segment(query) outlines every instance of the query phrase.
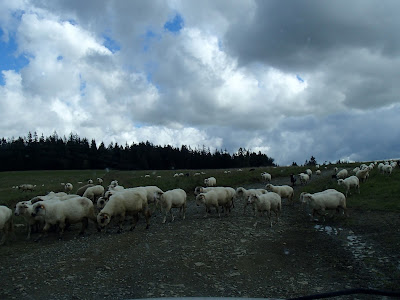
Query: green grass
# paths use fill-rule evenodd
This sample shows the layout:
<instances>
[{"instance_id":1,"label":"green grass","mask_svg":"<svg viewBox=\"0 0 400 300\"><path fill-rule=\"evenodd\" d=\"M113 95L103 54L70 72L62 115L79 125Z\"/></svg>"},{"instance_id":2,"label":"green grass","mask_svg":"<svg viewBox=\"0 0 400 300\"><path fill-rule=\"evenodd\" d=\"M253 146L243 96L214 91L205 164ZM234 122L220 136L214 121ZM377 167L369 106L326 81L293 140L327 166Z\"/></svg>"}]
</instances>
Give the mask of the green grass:
<instances>
[{"instance_id":1,"label":"green grass","mask_svg":"<svg viewBox=\"0 0 400 300\"><path fill-rule=\"evenodd\" d=\"M189 201L194 198L193 192L196 186L203 185L204 178L212 176L216 177L218 186L230 186L235 188L241 186L258 183L262 183L260 174L265 171L271 174L273 178L283 177L289 180L290 173L297 174L304 171L308 167L302 166L298 167L267 167L257 168L253 171L249 171L249 168L242 168L243 172L238 172L237 169L231 169L229 174L224 173L225 170L200 170L207 174L196 177L192 175L198 170L163 170L153 171L79 170L57 171L34 171L0 172L0 204L12 207L19 201L28 200L37 195L44 195L50 191L63 191L62 183L71 182L74 186L73 191L84 184L90 179L96 180L97 177L103 177L106 186L113 180L117 179L120 185L127 187L150 185L156 185L163 190L169 190L175 188L182 188L187 192ZM347 203L349 208L358 208L366 210L377 210L400 211L400 183L400 171L396 168L391 176L384 176L373 169L367 182L361 184L360 194L354 191L348 197ZM329 176L319 176L313 175L313 180L307 185L301 188L297 195L304 191L313 193L331 188L344 192L344 187L338 186L336 181ZM35 192L24 192L11 188L24 183L36 184ZM338 165L339 169L346 168L350 171L360 163L352 164ZM190 177L172 177L176 173L190 173ZM151 178L145 178L146 174L150 174ZM330 165L329 171L333 169L334 165ZM311 168L314 172L316 168ZM80 181L84 183L78 185Z\"/></svg>"}]
</instances>

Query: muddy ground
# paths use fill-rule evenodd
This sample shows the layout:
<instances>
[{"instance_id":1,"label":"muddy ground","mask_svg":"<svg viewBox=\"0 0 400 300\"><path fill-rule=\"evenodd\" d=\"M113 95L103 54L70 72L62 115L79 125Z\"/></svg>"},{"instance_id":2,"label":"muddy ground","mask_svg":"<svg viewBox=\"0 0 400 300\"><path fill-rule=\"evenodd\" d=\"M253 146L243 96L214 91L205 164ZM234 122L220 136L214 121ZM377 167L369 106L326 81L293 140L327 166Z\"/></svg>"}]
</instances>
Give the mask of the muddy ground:
<instances>
[{"instance_id":1,"label":"muddy ground","mask_svg":"<svg viewBox=\"0 0 400 300\"><path fill-rule=\"evenodd\" d=\"M25 227L16 228L16 241L0 248L0 272L1 276L0 299L120 299L166 297L253 297L286 298L340 290L349 288L400 289L400 219L398 213L350 210L348 220L343 217L327 218L325 222L312 222L300 204L290 205L284 200L282 215L279 223L270 228L267 218L254 218L249 208L243 216L243 202L238 202L230 215L219 218L216 214L204 219L204 208L196 206L193 200L189 202L185 221L177 217L173 223L161 224L162 218L158 213L152 216L150 229L145 230L145 223L142 217L134 232L126 231L118 235L114 227L107 233L97 233L92 223L84 237L78 236L79 228L74 225L60 242L54 232L38 243L25 240ZM379 296L343 296L339 299L381 299ZM272 180L274 184L287 184L286 179Z\"/></svg>"}]
</instances>

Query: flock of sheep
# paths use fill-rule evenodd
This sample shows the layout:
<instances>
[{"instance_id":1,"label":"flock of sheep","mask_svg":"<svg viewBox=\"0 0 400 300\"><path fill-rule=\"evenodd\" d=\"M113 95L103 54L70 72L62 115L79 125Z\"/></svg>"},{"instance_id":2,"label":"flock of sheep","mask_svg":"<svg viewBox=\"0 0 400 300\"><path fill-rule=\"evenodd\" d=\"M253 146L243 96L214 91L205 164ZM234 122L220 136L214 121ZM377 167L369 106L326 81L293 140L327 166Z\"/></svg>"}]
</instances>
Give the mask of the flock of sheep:
<instances>
[{"instance_id":1,"label":"flock of sheep","mask_svg":"<svg viewBox=\"0 0 400 300\"><path fill-rule=\"evenodd\" d=\"M119 227L118 231L122 231L122 226L126 216L132 216L130 230L134 230L140 214L144 215L148 229L150 222L150 205L155 205L163 214L163 223L165 223L169 213L173 222L175 217L172 211L173 207L179 209L184 220L187 204L187 193L179 188L163 192L158 186L150 186L127 188L120 186L116 180L112 181L108 187L104 188L102 179L98 177L96 186L91 180L85 185L79 188L75 194L71 194L73 187L70 183L65 183L65 192L52 192L43 196L37 196L28 201L18 202L15 207L14 215L23 216L27 224L28 231L27 239L30 239L32 230L40 228L40 233L36 240L40 240L53 227L58 228L60 239L66 227L71 224L82 223L80 234L84 233L90 219L99 231L107 227L113 219ZM239 200L244 201L244 214L248 205L252 206L254 215L266 213L272 228L271 214L274 213L278 223L282 208L282 199L286 198L289 203L294 203L294 190L292 186L271 184L271 175L265 172L260 175L266 183L265 189L252 189L224 187L217 186L216 177L209 177L204 180L205 187L197 186L194 191L196 205L205 207L205 218L214 209L219 217L221 212L229 214ZM363 164L352 171L356 174L349 177L348 171L335 168L333 177L337 179L338 185L343 185L346 190L344 194L334 189L330 189L312 194L303 192L300 196L300 202L307 205L311 209L313 218L317 215L325 216L325 210L343 210L346 217L346 199L351 188L360 190L360 183L368 179L369 173L377 163L372 163L368 165ZM3 233L0 244L4 243L13 232L13 211L5 206L0 206L0 229ZM381 173L391 174L392 170L397 166L396 162L378 164L378 168ZM308 168L305 173L299 174L301 184L307 184L312 175L312 171ZM18 187L23 190L33 188L27 184ZM316 173L320 174L319 165Z\"/></svg>"}]
</instances>

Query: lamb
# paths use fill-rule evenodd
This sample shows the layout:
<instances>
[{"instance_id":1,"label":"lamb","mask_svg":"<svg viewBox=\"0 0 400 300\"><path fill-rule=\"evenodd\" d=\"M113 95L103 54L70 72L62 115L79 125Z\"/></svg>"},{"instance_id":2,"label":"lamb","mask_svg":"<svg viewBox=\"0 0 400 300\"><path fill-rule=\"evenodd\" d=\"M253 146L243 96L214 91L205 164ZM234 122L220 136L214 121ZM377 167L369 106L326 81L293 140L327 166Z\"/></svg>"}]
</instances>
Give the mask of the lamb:
<instances>
[{"instance_id":1,"label":"lamb","mask_svg":"<svg viewBox=\"0 0 400 300\"><path fill-rule=\"evenodd\" d=\"M34 191L34 190L36 186L37 185L27 184L22 184L18 186L18 190L19 189L23 191Z\"/></svg>"},{"instance_id":2,"label":"lamb","mask_svg":"<svg viewBox=\"0 0 400 300\"><path fill-rule=\"evenodd\" d=\"M369 176L369 172L370 170L368 166L367 168L361 169L356 172L356 176L358 177L361 182L365 182L368 178Z\"/></svg>"},{"instance_id":3,"label":"lamb","mask_svg":"<svg viewBox=\"0 0 400 300\"><path fill-rule=\"evenodd\" d=\"M94 203L96 203L98 198L103 196L104 194L104 187L101 185L96 185L87 188L83 195L83 197L85 197L89 199Z\"/></svg>"},{"instance_id":4,"label":"lamb","mask_svg":"<svg viewBox=\"0 0 400 300\"><path fill-rule=\"evenodd\" d=\"M264 194L268 193L268 191L264 189L249 189L247 190L242 187L240 187L236 189L236 199L243 199L245 200L244 211L243 209L243 214L245 214L246 209L248 205L252 205L254 211L255 208L253 203L249 203L247 200L250 195L253 194Z\"/></svg>"},{"instance_id":5,"label":"lamb","mask_svg":"<svg viewBox=\"0 0 400 300\"><path fill-rule=\"evenodd\" d=\"M287 185L277 186L275 186L271 184L267 184L266 187L267 190L270 191L277 193L282 198L287 198L288 200L289 201L293 203L294 192L293 188Z\"/></svg>"},{"instance_id":6,"label":"lamb","mask_svg":"<svg viewBox=\"0 0 400 300\"><path fill-rule=\"evenodd\" d=\"M96 222L96 217L94 213L94 206L90 199L78 196L78 197L68 199L64 201L44 201L33 204L33 208L32 217L41 216L44 218L45 224L43 231L44 233L39 236L36 241L40 240L45 235L46 235L51 225L59 225L59 239L63 237L64 230L67 221L69 224L82 223L80 235L84 234L84 232L88 225L88 219L90 219L94 222Z\"/></svg>"},{"instance_id":7,"label":"lamb","mask_svg":"<svg viewBox=\"0 0 400 300\"><path fill-rule=\"evenodd\" d=\"M138 214L141 213L143 214L146 220L146 230L149 226L150 213L148 209L147 195L143 190L131 189L127 189L122 191L118 192L111 196L109 200L104 207L99 213L97 217L97 222L101 229L106 227L110 222L113 217L118 217L118 223L119 227L118 232L122 232L122 224L127 214L131 215L134 217L132 221L130 230L132 231L135 227L138 220Z\"/></svg>"},{"instance_id":8,"label":"lamb","mask_svg":"<svg viewBox=\"0 0 400 300\"><path fill-rule=\"evenodd\" d=\"M206 209L205 218L207 217L209 212L210 212L211 207L215 207L217 213L220 218L220 214L218 209L219 205L218 200L218 196L217 191L211 190L205 193L201 193L196 196L196 203L198 207L202 204L204 205Z\"/></svg>"},{"instance_id":9,"label":"lamb","mask_svg":"<svg viewBox=\"0 0 400 300\"><path fill-rule=\"evenodd\" d=\"M252 204L254 203L255 205L255 210L259 212L261 216L265 211L267 211L270 223L270 227L272 227L271 212L272 211L274 212L276 216L277 222L279 222L279 216L281 209L281 198L278 194L274 192L269 192L271 193L263 194L253 194L248 198L248 202Z\"/></svg>"},{"instance_id":10,"label":"lamb","mask_svg":"<svg viewBox=\"0 0 400 300\"><path fill-rule=\"evenodd\" d=\"M155 192L154 195L156 202L160 204L161 208L164 208L165 214L162 224L166 222L168 211L171 215L171 222L173 222L175 218L172 212L172 208L179 208L182 214L182 218L184 221L186 211L187 201L187 197L186 192L182 189L175 189L164 192Z\"/></svg>"},{"instance_id":11,"label":"lamb","mask_svg":"<svg viewBox=\"0 0 400 300\"><path fill-rule=\"evenodd\" d=\"M210 178L206 178L204 181L204 183L207 187L216 186L216 181L215 177L208 177Z\"/></svg>"},{"instance_id":12,"label":"lamb","mask_svg":"<svg viewBox=\"0 0 400 300\"><path fill-rule=\"evenodd\" d=\"M0 230L2 233L2 238L0 242L0 245L3 245L8 240L10 236L13 232L14 227L13 225L12 210L6 206L0 205Z\"/></svg>"},{"instance_id":13,"label":"lamb","mask_svg":"<svg viewBox=\"0 0 400 300\"><path fill-rule=\"evenodd\" d=\"M66 192L66 193L70 193L72 191L73 187L74 186L70 183L66 183L64 187L64 188Z\"/></svg>"},{"instance_id":14,"label":"lamb","mask_svg":"<svg viewBox=\"0 0 400 300\"><path fill-rule=\"evenodd\" d=\"M345 169L340 170L336 175L336 178L339 179L345 179L348 175L348 171Z\"/></svg>"},{"instance_id":15,"label":"lamb","mask_svg":"<svg viewBox=\"0 0 400 300\"><path fill-rule=\"evenodd\" d=\"M344 185L346 188L346 198L348 194L350 188L356 188L358 189L358 193L360 193L359 179L358 177L353 175L345 179L340 179L336 182L338 182L338 185Z\"/></svg>"},{"instance_id":16,"label":"lamb","mask_svg":"<svg viewBox=\"0 0 400 300\"><path fill-rule=\"evenodd\" d=\"M304 173L300 173L299 176L301 184L305 185L306 184L308 183L310 179L309 175Z\"/></svg>"},{"instance_id":17,"label":"lamb","mask_svg":"<svg viewBox=\"0 0 400 300\"><path fill-rule=\"evenodd\" d=\"M270 174L266 172L262 173L261 172L261 176L264 181L268 183L270 183L272 178L271 179L271 174Z\"/></svg>"},{"instance_id":18,"label":"lamb","mask_svg":"<svg viewBox=\"0 0 400 300\"><path fill-rule=\"evenodd\" d=\"M94 186L93 184L87 184L79 188L78 189L76 192L77 195L82 196L83 196L83 195L85 192L87 188Z\"/></svg>"},{"instance_id":19,"label":"lamb","mask_svg":"<svg viewBox=\"0 0 400 300\"><path fill-rule=\"evenodd\" d=\"M316 214L322 215L325 220L325 214L322 214L327 210L336 210L338 213L340 210L340 208L343 209L345 215L347 216L346 199L345 195L342 193L332 189L328 191L328 190L321 192L312 194L308 193L303 195L304 202L307 202L312 210L312 217L314 218Z\"/></svg>"}]
</instances>

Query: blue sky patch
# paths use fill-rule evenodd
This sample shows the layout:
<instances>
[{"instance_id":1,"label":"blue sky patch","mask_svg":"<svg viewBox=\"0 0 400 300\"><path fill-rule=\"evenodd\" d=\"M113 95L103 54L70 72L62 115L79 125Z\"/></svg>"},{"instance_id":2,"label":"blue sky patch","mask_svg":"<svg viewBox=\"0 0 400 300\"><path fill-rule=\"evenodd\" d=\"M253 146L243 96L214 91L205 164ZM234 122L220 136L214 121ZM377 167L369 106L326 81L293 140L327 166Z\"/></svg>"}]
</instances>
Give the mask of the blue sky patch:
<instances>
[{"instance_id":1,"label":"blue sky patch","mask_svg":"<svg viewBox=\"0 0 400 300\"><path fill-rule=\"evenodd\" d=\"M176 33L180 31L182 29L184 25L184 21L180 14L176 14L173 19L172 19L168 21L164 24L164 29L171 32Z\"/></svg>"},{"instance_id":2,"label":"blue sky patch","mask_svg":"<svg viewBox=\"0 0 400 300\"><path fill-rule=\"evenodd\" d=\"M304 81L305 80L298 75L296 75L296 77L298 80L298 81L303 83Z\"/></svg>"},{"instance_id":3,"label":"blue sky patch","mask_svg":"<svg viewBox=\"0 0 400 300\"><path fill-rule=\"evenodd\" d=\"M103 45L113 53L114 53L120 50L121 49L120 45L117 41L113 39L109 36L104 34L103 36L104 40L104 41Z\"/></svg>"}]
</instances>

